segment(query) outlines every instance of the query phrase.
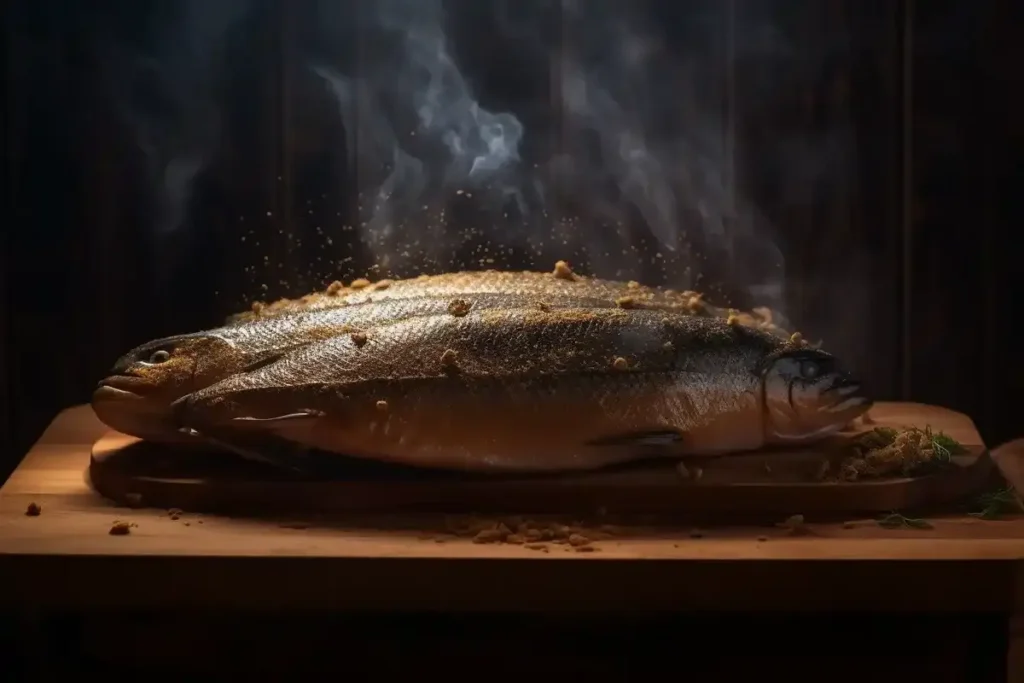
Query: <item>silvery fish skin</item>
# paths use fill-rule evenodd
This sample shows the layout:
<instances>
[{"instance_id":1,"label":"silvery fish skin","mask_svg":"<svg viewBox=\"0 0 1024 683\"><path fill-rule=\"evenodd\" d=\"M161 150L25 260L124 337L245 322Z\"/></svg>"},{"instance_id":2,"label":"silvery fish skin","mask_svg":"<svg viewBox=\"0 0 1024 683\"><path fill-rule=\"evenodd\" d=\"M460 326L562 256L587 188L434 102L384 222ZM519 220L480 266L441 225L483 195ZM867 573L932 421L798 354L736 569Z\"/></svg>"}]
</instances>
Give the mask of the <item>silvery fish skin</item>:
<instances>
[{"instance_id":1,"label":"silvery fish skin","mask_svg":"<svg viewBox=\"0 0 1024 683\"><path fill-rule=\"evenodd\" d=\"M638 283L607 280L574 274L564 262L558 262L553 272L517 271L469 271L421 276L405 280L356 281L355 286L345 287L337 282L322 292L315 292L294 300L284 299L270 304L256 303L253 311L233 316L232 321L236 322L306 310L349 305L371 301L375 302L425 295L509 294L530 297L568 297L575 296L604 299L625 308L657 309L728 318L731 309L710 305L699 293L650 287ZM772 312L762 308L750 313L735 313L742 324L763 328L787 338L790 334L772 323Z\"/></svg>"},{"instance_id":2,"label":"silvery fish skin","mask_svg":"<svg viewBox=\"0 0 1024 683\"><path fill-rule=\"evenodd\" d=\"M470 296L419 296L372 303L366 302L340 307L300 310L215 329L154 340L133 349L119 359L108 377L101 381L92 398L93 411L108 427L133 436L158 441L192 441L181 434L170 412L170 404L182 396L241 372L250 372L303 345L344 334L357 336L365 329L418 316L442 314L457 316L469 311L505 307L547 308L553 310L569 307L609 307L615 304L606 300L581 297L553 296L542 302L535 298L503 294L477 294Z\"/></svg>"},{"instance_id":3,"label":"silvery fish skin","mask_svg":"<svg viewBox=\"0 0 1024 683\"><path fill-rule=\"evenodd\" d=\"M768 444L809 442L836 432L871 405L858 384L825 352L719 319L640 310L584 309L545 311L518 308L475 311L464 317L429 316L375 328L362 346L343 336L312 344L254 372L237 375L181 399L176 406L180 422L200 434L215 434L221 443L252 442L255 435L323 451L423 467L495 473L587 470L643 457L722 454L756 449Z\"/></svg>"}]
</instances>

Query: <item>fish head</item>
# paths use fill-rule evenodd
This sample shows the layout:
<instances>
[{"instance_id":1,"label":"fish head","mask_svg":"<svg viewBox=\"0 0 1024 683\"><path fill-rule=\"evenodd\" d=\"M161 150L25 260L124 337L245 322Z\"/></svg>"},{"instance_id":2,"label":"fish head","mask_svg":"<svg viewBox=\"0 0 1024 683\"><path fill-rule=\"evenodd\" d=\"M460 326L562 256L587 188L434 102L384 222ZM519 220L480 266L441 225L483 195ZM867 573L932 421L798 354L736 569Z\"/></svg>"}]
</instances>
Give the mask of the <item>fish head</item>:
<instances>
[{"instance_id":1,"label":"fish head","mask_svg":"<svg viewBox=\"0 0 1024 683\"><path fill-rule=\"evenodd\" d=\"M225 378L244 364L245 357L229 340L212 333L197 333L158 339L136 347L121 357L93 393L92 406L97 416L108 427L133 436L164 441L176 439L177 429L170 406L173 401Z\"/></svg>"},{"instance_id":2,"label":"fish head","mask_svg":"<svg viewBox=\"0 0 1024 683\"><path fill-rule=\"evenodd\" d=\"M873 402L865 395L862 385L854 376L842 369L834 356L822 350L804 347L796 350L787 349L770 357L764 375L765 408L766 412L765 435L767 442L778 444L796 444L813 441L840 431L852 420L866 412Z\"/></svg>"}]
</instances>

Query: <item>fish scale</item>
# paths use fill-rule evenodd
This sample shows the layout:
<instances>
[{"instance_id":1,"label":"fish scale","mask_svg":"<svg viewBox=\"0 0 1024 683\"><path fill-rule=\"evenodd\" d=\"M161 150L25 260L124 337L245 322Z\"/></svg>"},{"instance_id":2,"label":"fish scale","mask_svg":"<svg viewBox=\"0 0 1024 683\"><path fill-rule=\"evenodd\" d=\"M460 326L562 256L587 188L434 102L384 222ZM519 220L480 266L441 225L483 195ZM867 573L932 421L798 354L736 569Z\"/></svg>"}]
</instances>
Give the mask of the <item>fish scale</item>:
<instances>
[{"instance_id":1,"label":"fish scale","mask_svg":"<svg viewBox=\"0 0 1024 683\"><path fill-rule=\"evenodd\" d=\"M464 316L434 315L373 328L362 346L345 335L305 346L270 366L220 382L185 399L181 419L194 429L266 434L312 448L421 466L487 471L534 471L591 468L652 454L650 444L658 443L657 455L716 454L759 447L765 442L764 372L774 359L796 348L770 334L717 319L645 310L573 309L542 311L518 308L482 310ZM800 351L828 358L822 351Z\"/></svg>"},{"instance_id":2,"label":"fish scale","mask_svg":"<svg viewBox=\"0 0 1024 683\"><path fill-rule=\"evenodd\" d=\"M333 286L322 292L315 292L294 300L286 299L270 304L257 303L255 311L234 316L233 320L246 320L286 315L297 311L314 310L372 302L383 302L422 295L449 296L500 294L543 299L547 297L582 297L603 301L606 306L619 302L623 305L727 318L731 309L714 306L704 301L698 293L645 286L638 283L607 280L574 274L567 268L563 271L549 273L530 271L466 271L423 276L402 280L384 280L354 289ZM776 327L759 315L744 314L739 317L744 324L760 325L782 337L789 336L786 331Z\"/></svg>"},{"instance_id":3,"label":"fish scale","mask_svg":"<svg viewBox=\"0 0 1024 683\"><path fill-rule=\"evenodd\" d=\"M226 327L149 342L123 356L93 396L98 417L112 428L147 439L170 441L197 434L230 446L235 435L256 448L277 438L299 446L424 466L497 471L589 468L633 458L657 445L660 455L719 453L759 447L762 443L819 439L867 408L858 386L831 366L831 356L787 338L766 312L736 313L704 304L697 295L578 276L558 266L554 273L479 272L446 274L343 288L339 285L300 300L273 304ZM801 378L805 364L824 368Z\"/></svg>"}]
</instances>

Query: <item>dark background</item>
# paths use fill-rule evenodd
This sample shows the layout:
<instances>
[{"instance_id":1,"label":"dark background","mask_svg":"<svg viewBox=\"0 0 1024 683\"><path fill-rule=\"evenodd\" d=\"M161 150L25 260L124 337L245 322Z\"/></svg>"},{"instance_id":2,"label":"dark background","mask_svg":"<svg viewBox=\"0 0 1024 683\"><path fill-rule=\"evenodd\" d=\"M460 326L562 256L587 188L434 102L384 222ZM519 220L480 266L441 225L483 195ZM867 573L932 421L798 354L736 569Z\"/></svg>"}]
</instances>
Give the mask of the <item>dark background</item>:
<instances>
[{"instance_id":1,"label":"dark background","mask_svg":"<svg viewBox=\"0 0 1024 683\"><path fill-rule=\"evenodd\" d=\"M791 318L850 360L879 397L942 404L971 415L991 445L1016 435L1023 365L1014 334L1017 257L1013 167L1020 165L1019 38L1014 32L1014 2L891 2L887 0L740 0L734 3L703 0L654 7L669 36L698 47L733 80L721 106L735 119L736 165L743 189L775 226L787 266L787 310ZM10 471L57 411L85 400L117 355L149 338L211 326L255 297L299 294L334 278L362 276L374 261L366 249L335 232L329 250L314 228L331 216L352 214L353 181L341 161L344 135L333 104L312 86L303 62L311 53L352 58L356 45L323 41L313 3L255 0L244 20L229 33L219 57L224 73L213 89L225 123L209 163L198 178L178 229L158 234L159 206L143 155L122 106L128 82L136 108L160 112L161 91L146 88L145 58L160 61L154 44L180 7L174 3L44 1L7 3L6 23L5 210L0 286L0 470ZM517 61L517 44L493 32L482 3L456 2L454 37L467 72L487 101L510 101L535 87ZM773 154L780 139L807 139L838 126L852 135L841 173L828 182L809 180ZM767 18L788 44L788 61L746 57L720 28ZM495 266L547 268L560 253L533 263L518 252ZM695 31L685 18L698 11L717 18L712 28ZM654 284L667 280L664 272L638 267L629 272ZM459 255L450 265L477 268ZM240 242L240 216L251 238Z\"/></svg>"},{"instance_id":2,"label":"dark background","mask_svg":"<svg viewBox=\"0 0 1024 683\"><path fill-rule=\"evenodd\" d=\"M943 404L971 415L991 445L1023 433L1018 420L1024 363L1013 329L1019 309L1018 249L1021 121L1019 3L940 0L665 0L656 10L670 37L695 47L732 80L721 107L735 119L737 168L744 191L775 225L787 267L787 311L797 324L851 360L880 398ZM358 44L322 42L312 2L254 0L252 10L225 42L220 58L224 73L213 89L226 124L176 231L157 233L162 214L139 144L123 108L126 83L158 126L169 105L159 88L146 89L145 60L159 61L155 45L181 2L23 0L5 2L4 216L0 262L0 476L8 474L58 410L83 402L117 356L141 340L212 325L257 297L298 294L336 278L366 274L374 257L337 234L328 250L314 228L337 214L351 215L354 182L339 159L344 137L332 103L315 93L302 62L312 52L357 59ZM428 665L449 672L467 663L491 676L573 671L606 680L643 679L672 666L696 679L732 680L771 668L800 680L1003 680L1005 617L953 618L829 618L829 623L739 615L711 620L702 617L633 623L593 619L527 623L501 616L452 625L437 617L339 624L323 618L274 619L187 614L178 623L145 615L103 614L52 619L40 626L9 620L13 679L44 663L51 674L123 671L181 677L170 660L191 653L209 675L246 669L265 678L329 670L372 675ZM485 100L508 102L538 86L517 67L517 45L490 30L483 2L463 1L454 35ZM851 134L841 170L830 182L809 178L777 156L778 140L803 140L839 128ZM768 17L790 48L788 60L750 58L729 41L727 27ZM494 266L548 268L557 252L531 263L519 252ZM656 284L673 278L639 265L629 274ZM699 12L716 17L711 29L694 30L685 18ZM548 30L572 38L555 16ZM450 265L472 266L460 254Z\"/></svg>"}]
</instances>

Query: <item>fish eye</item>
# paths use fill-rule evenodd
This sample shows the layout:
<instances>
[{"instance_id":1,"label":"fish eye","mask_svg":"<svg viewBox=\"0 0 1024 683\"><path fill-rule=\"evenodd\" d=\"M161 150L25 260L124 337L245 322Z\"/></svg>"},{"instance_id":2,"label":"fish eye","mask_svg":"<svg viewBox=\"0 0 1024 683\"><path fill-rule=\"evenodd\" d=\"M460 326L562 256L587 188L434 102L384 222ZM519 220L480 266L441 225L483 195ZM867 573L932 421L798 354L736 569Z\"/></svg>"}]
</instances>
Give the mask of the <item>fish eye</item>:
<instances>
[{"instance_id":1,"label":"fish eye","mask_svg":"<svg viewBox=\"0 0 1024 683\"><path fill-rule=\"evenodd\" d=\"M161 349L153 352L148 359L148 363L153 364L158 364L166 362L170 359L170 352Z\"/></svg>"},{"instance_id":2,"label":"fish eye","mask_svg":"<svg viewBox=\"0 0 1024 683\"><path fill-rule=\"evenodd\" d=\"M809 380L816 379L821 374L822 368L820 363L814 360L802 360L800 363L800 374L802 378Z\"/></svg>"}]
</instances>

